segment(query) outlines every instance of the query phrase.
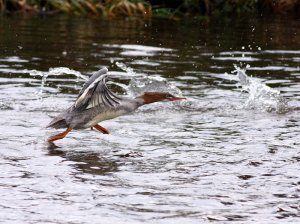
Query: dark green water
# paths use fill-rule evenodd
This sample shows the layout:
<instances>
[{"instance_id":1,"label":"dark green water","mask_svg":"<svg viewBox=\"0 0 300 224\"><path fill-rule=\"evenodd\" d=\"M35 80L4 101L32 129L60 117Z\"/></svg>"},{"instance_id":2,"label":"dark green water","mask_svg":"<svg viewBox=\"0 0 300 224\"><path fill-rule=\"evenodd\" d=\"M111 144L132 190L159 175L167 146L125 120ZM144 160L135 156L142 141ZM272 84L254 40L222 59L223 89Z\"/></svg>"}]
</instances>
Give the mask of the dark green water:
<instances>
[{"instance_id":1,"label":"dark green water","mask_svg":"<svg viewBox=\"0 0 300 224\"><path fill-rule=\"evenodd\" d=\"M161 20L144 21L132 20L111 21L73 17L57 16L53 17L0 17L0 131L0 223L184 223L296 223L300 221L299 193L300 189L299 165L300 157L300 114L300 21L281 18L264 18L216 19L203 23ZM56 143L56 147L47 144L46 138L58 131L44 128L52 118L73 102L84 82L83 77L87 77L103 66L107 66L115 84L110 87L118 93L137 94L147 88L173 91L179 95L180 91L188 99L180 104L164 103L151 104L141 108L134 114L103 122L102 125L110 130L111 135L101 135L95 131L85 130L72 132L64 139ZM235 74L231 74L235 65L242 67L250 66L246 72L251 84L243 86L248 92L241 92L241 83ZM135 72L121 70L124 64ZM277 102L283 98L289 103Z\"/></svg>"}]
</instances>

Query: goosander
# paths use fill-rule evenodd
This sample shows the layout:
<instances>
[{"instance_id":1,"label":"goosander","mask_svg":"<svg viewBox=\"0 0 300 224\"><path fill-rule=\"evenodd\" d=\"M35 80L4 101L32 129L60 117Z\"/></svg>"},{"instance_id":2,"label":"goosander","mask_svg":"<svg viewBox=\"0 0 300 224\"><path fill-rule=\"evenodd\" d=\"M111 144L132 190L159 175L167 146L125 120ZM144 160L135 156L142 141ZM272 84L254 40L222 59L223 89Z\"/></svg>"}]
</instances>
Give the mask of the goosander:
<instances>
[{"instance_id":1,"label":"goosander","mask_svg":"<svg viewBox=\"0 0 300 224\"><path fill-rule=\"evenodd\" d=\"M142 95L135 98L130 98L118 95L109 90L106 83L108 69L104 67L92 75L89 80L85 83L78 96L74 104L69 108L64 111L52 120L47 126L57 129L62 128L67 128L64 132L49 137L47 141L51 142L62 139L73 129L79 129L94 128L104 134L109 134L108 130L98 124L99 122L115 118L119 116L127 114L134 111L139 107L143 105L161 101L176 101L186 99L181 97L177 97L165 92L146 92Z\"/></svg>"}]
</instances>

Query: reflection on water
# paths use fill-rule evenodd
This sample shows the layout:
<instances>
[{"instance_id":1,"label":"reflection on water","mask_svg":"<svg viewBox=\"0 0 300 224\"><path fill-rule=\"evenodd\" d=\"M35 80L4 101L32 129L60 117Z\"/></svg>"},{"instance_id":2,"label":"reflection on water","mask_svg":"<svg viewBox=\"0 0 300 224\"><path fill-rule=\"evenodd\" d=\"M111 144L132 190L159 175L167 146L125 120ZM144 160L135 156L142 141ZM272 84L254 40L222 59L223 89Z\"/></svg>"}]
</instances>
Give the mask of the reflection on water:
<instances>
[{"instance_id":1,"label":"reflection on water","mask_svg":"<svg viewBox=\"0 0 300 224\"><path fill-rule=\"evenodd\" d=\"M51 156L60 156L66 159L66 160L74 162L74 166L76 166L78 170L83 171L81 172L88 173L94 175L103 175L115 172L118 170L118 161L115 161L104 158L101 158L98 153L85 151L79 152L72 152L72 149L70 153L69 153L65 150L60 150L58 146L57 146L53 143L47 143L48 145L47 150L48 148L48 154Z\"/></svg>"},{"instance_id":2,"label":"reflection on water","mask_svg":"<svg viewBox=\"0 0 300 224\"><path fill-rule=\"evenodd\" d=\"M300 218L299 197L299 110L300 106L299 65L299 22L281 19L259 19L228 21L211 21L207 24L167 21L109 21L62 17L48 18L0 18L0 113L1 117L0 188L0 221L7 223L178 223L226 222L251 223L298 223ZM143 91L162 90L185 96L188 100L175 103L157 103L141 107L136 113L102 123L112 133L108 136L92 130L74 131L55 145L46 143L47 137L57 131L44 128L50 120L74 101L85 80L95 71L107 65L111 77L110 88L119 94L138 95ZM232 73L234 63L242 69L248 65L246 72L238 70L238 75Z\"/></svg>"}]
</instances>

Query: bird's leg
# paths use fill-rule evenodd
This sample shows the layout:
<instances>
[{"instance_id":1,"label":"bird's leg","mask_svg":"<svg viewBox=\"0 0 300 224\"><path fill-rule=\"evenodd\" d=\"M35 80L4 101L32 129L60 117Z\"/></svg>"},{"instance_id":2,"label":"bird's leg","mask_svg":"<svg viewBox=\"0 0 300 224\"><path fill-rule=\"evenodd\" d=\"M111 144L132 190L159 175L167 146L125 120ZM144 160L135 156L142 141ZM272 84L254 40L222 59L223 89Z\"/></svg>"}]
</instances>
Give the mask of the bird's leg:
<instances>
[{"instance_id":1,"label":"bird's leg","mask_svg":"<svg viewBox=\"0 0 300 224\"><path fill-rule=\"evenodd\" d=\"M57 140L62 139L72 130L72 128L68 128L63 132L53 136L51 136L48 138L48 142L52 142Z\"/></svg>"},{"instance_id":2,"label":"bird's leg","mask_svg":"<svg viewBox=\"0 0 300 224\"><path fill-rule=\"evenodd\" d=\"M95 129L96 127L96 129L104 134L109 134L109 131L105 128L97 124L97 125L94 126Z\"/></svg>"}]
</instances>

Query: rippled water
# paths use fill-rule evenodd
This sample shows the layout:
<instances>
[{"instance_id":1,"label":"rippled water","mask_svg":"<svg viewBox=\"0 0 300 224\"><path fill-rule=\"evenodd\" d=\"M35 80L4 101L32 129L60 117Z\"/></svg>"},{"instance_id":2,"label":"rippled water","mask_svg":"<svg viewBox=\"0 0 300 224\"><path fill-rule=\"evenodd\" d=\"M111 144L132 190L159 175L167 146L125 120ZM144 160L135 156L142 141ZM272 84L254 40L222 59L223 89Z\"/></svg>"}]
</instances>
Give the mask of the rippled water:
<instances>
[{"instance_id":1,"label":"rippled water","mask_svg":"<svg viewBox=\"0 0 300 224\"><path fill-rule=\"evenodd\" d=\"M1 133L0 170L0 222L5 223L196 223L212 222L225 223L233 221L237 223L300 223L300 180L299 173L300 151L300 87L299 83L300 73L300 20L268 19L213 20L206 23L163 21L137 21L133 20L117 21L62 17L34 18L2 17L0 21L0 94ZM111 89L122 94L137 95L146 90L153 89L166 90L188 98L184 103L158 103L141 107L136 113L101 123L110 130L111 135L103 135L91 130L74 131L55 145L49 145L45 139L58 131L44 128L52 118L72 103L84 82L91 74L103 66L108 66L112 78ZM239 68L247 68L245 72Z\"/></svg>"}]
</instances>

